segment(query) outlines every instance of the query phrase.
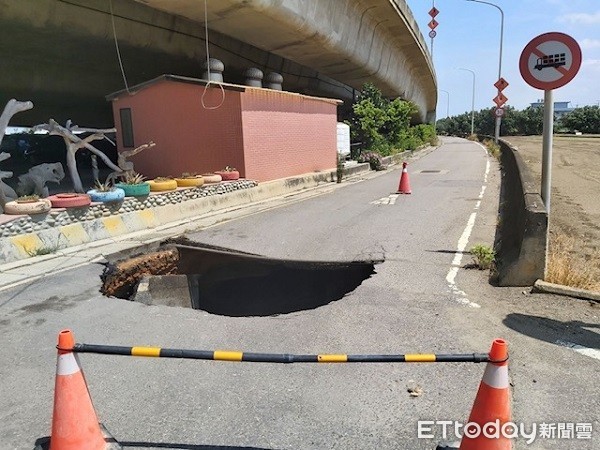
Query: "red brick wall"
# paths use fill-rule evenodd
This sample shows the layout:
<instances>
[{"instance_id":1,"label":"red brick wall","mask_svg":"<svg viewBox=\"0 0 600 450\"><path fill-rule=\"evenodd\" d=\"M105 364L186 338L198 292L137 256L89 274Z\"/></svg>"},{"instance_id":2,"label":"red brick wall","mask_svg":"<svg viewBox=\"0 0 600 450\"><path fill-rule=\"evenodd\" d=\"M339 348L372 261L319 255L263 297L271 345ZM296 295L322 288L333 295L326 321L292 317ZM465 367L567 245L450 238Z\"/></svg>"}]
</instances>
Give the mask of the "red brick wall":
<instances>
[{"instance_id":1,"label":"red brick wall","mask_svg":"<svg viewBox=\"0 0 600 450\"><path fill-rule=\"evenodd\" d=\"M334 101L311 98L287 92L248 88L243 92L234 88L226 89L224 103L217 109L202 108L201 99L204 89L203 85L178 81L157 81L131 95L125 94L112 101L119 151L124 150L119 110L123 108L131 108L135 147L153 140L157 145L131 158L135 165L135 170L149 178L160 176L178 176L183 172L211 172L222 169L228 165L238 168L242 177L264 181L336 168L337 106ZM208 108L222 103L222 90L218 87L208 89L203 101Z\"/></svg>"},{"instance_id":2,"label":"red brick wall","mask_svg":"<svg viewBox=\"0 0 600 450\"><path fill-rule=\"evenodd\" d=\"M246 164L246 177L260 181L265 181L317 171L322 171L336 167L337 149L337 105L332 102L309 98L295 94L277 91L249 89L241 96L242 124L244 136L244 157Z\"/></svg>"},{"instance_id":3,"label":"red brick wall","mask_svg":"<svg viewBox=\"0 0 600 450\"><path fill-rule=\"evenodd\" d=\"M205 87L187 83L167 81L160 81L131 95L125 94L113 102L113 111L118 138L118 150L124 150L119 113L120 108L131 108L135 146L151 141L157 143L154 148L146 150L131 158L135 165L135 170L149 178L160 176L178 176L185 172L211 172L222 169L227 165L237 167L244 177L243 142L240 108L240 92L226 89L224 103L217 109L204 109L200 101ZM209 88L203 102L207 107L219 105L222 100L222 92L220 88Z\"/></svg>"}]
</instances>

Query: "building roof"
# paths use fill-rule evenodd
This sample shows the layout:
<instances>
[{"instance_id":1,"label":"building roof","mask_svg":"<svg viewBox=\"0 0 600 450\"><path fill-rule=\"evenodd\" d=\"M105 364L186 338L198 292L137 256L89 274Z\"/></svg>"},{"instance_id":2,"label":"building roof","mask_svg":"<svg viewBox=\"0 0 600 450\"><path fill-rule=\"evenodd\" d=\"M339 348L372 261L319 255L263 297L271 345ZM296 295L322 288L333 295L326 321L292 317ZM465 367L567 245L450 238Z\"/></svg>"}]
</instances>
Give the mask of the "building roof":
<instances>
[{"instance_id":1,"label":"building roof","mask_svg":"<svg viewBox=\"0 0 600 450\"><path fill-rule=\"evenodd\" d=\"M170 74L163 74L163 75L128 88L110 94L105 97L107 101L113 101L125 95L130 95L141 91L147 88L162 82L170 82L185 83L216 88L221 87L225 90L241 92L249 91L253 90L275 92L287 95L291 95L309 99L338 105L343 104L343 100L327 98L310 96L298 93L287 91L282 91L265 88L253 87L222 82L212 81Z\"/></svg>"}]
</instances>

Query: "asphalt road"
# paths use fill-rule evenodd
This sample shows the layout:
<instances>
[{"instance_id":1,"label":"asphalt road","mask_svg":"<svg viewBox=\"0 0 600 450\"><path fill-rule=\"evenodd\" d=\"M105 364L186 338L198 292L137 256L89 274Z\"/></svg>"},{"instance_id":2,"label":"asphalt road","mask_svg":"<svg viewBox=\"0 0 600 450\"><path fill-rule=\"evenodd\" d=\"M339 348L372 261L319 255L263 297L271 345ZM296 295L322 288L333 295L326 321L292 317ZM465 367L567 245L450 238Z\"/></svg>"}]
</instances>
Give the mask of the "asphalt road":
<instances>
[{"instance_id":1,"label":"asphalt road","mask_svg":"<svg viewBox=\"0 0 600 450\"><path fill-rule=\"evenodd\" d=\"M35 439L49 434L56 358L54 346L59 329L72 328L78 342L120 345L151 345L174 348L212 349L310 354L319 353L486 353L495 337L507 338L511 352L510 367L515 422L534 423L591 423L592 439L540 438L529 446L520 438L515 448L550 449L590 449L598 447L600 399L597 378L600 361L594 357L600 348L598 307L584 301L534 294L523 288L498 288L488 285L486 273L457 267L470 263L470 256L455 252L478 243L493 244L500 177L497 165L479 145L458 139L446 139L444 145L409 165L413 195L395 196L400 172L396 170L300 201L188 234L195 240L275 257L312 260L384 259L374 274L346 297L315 309L268 317L224 317L190 309L143 305L99 295L101 266L91 264L0 293L0 432L0 449L32 448ZM79 355L99 418L125 448L223 449L432 449L442 438L439 426L433 439L417 439L417 420L466 420L485 366L477 364L272 365L86 355ZM592 351L582 354L555 342L570 342ZM406 390L416 384L422 388L422 395L412 398Z\"/></svg>"}]
</instances>

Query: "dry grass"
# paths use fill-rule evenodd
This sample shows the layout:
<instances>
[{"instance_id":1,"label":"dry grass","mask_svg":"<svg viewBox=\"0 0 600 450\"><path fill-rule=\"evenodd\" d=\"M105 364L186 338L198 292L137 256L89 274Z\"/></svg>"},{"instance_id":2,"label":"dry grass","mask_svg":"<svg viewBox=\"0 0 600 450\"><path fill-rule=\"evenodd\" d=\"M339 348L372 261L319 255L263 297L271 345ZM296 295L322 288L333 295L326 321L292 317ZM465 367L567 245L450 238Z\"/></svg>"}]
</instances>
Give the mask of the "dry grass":
<instances>
[{"instance_id":1,"label":"dry grass","mask_svg":"<svg viewBox=\"0 0 600 450\"><path fill-rule=\"evenodd\" d=\"M600 254L597 254L589 260L583 260L577 257L579 246L575 239L564 234L559 234L550 236L547 266L546 281L553 283L594 291L600 291Z\"/></svg>"},{"instance_id":2,"label":"dry grass","mask_svg":"<svg viewBox=\"0 0 600 450\"><path fill-rule=\"evenodd\" d=\"M552 209L549 220L550 234L547 281L584 288L600 292L600 194L600 139L594 136L584 135L582 136L555 136L553 149L552 188ZM542 136L521 136L506 138L519 148L519 152L541 187Z\"/></svg>"}]
</instances>

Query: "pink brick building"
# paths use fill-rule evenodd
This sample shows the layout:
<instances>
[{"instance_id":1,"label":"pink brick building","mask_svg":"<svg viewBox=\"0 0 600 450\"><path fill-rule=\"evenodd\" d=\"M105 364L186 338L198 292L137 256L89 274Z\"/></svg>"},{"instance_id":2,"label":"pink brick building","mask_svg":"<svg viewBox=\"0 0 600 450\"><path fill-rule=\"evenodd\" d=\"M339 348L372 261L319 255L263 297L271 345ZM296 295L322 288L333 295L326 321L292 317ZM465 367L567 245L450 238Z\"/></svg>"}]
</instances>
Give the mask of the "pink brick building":
<instances>
[{"instance_id":1,"label":"pink brick building","mask_svg":"<svg viewBox=\"0 0 600 450\"><path fill-rule=\"evenodd\" d=\"M135 165L135 170L149 178L160 176L178 176L185 172L205 173L223 169L227 165L238 168L241 177L264 181L336 168L336 141L337 107L342 101L256 87L222 84L223 89L213 83L205 90L205 81L171 75L164 75L144 84L107 96L112 103L117 132L118 150L130 149L150 141L156 142L156 146L131 158Z\"/></svg>"}]
</instances>

